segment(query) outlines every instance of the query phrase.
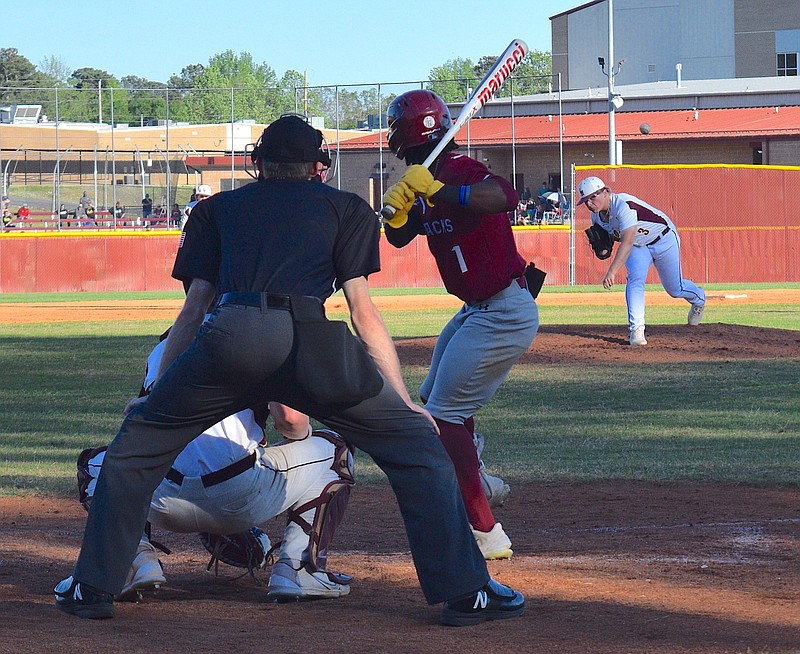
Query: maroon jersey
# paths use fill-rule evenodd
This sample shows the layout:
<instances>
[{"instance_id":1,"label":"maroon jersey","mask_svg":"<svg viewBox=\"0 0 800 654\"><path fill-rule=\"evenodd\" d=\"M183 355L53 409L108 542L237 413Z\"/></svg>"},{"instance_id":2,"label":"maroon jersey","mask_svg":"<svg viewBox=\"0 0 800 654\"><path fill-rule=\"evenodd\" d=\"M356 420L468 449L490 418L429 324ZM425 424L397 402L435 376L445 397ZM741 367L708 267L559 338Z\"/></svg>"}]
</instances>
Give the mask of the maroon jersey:
<instances>
[{"instance_id":1,"label":"maroon jersey","mask_svg":"<svg viewBox=\"0 0 800 654\"><path fill-rule=\"evenodd\" d=\"M419 219L421 226L420 232L427 236L429 248L435 259L447 291L469 304L491 297L508 286L516 278L522 276L526 263L517 251L507 212L495 214L480 214L457 205L440 203L431 208L421 202ZM464 155L451 153L444 158L434 177L447 185L471 185L492 177L504 186L512 207L516 205L516 193L507 181L493 174L481 163Z\"/></svg>"}]
</instances>

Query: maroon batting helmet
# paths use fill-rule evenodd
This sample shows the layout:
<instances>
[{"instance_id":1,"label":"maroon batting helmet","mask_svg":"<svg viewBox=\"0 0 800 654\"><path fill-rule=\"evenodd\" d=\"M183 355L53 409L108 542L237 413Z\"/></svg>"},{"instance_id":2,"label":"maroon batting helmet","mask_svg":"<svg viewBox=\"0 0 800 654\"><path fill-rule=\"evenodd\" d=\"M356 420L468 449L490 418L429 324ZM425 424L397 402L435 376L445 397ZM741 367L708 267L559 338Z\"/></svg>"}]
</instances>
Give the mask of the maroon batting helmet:
<instances>
[{"instance_id":1,"label":"maroon batting helmet","mask_svg":"<svg viewBox=\"0 0 800 654\"><path fill-rule=\"evenodd\" d=\"M438 95L429 90L413 90L397 96L389 105L387 110L388 138L388 145L398 158L403 159L407 149L440 139L451 126L452 121L448 107Z\"/></svg>"}]
</instances>

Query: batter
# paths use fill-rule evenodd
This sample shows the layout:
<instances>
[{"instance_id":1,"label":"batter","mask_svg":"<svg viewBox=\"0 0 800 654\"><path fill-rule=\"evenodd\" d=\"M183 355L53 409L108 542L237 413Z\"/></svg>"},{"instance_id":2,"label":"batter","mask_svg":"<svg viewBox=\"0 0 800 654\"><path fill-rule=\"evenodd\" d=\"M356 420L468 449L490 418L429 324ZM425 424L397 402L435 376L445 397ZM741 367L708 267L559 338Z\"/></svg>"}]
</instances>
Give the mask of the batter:
<instances>
[{"instance_id":1,"label":"batter","mask_svg":"<svg viewBox=\"0 0 800 654\"><path fill-rule=\"evenodd\" d=\"M492 173L482 163L453 151L458 146L451 141L429 170L420 165L449 127L451 120L447 106L435 93L419 89L398 96L388 107L389 148L410 166L399 183L388 190L382 201L398 210L385 226L386 239L397 248L407 245L419 235L425 235L447 291L465 303L442 330L435 347L429 372L420 389L420 396L439 427L441 440L453 460L470 523L481 551L487 559L509 558L512 554L510 539L494 517L481 484L479 459L474 444L474 414L491 399L519 357L530 347L539 325L537 306L524 281L525 260L517 252L508 215L518 205L517 193L508 181Z\"/></svg>"}]
</instances>

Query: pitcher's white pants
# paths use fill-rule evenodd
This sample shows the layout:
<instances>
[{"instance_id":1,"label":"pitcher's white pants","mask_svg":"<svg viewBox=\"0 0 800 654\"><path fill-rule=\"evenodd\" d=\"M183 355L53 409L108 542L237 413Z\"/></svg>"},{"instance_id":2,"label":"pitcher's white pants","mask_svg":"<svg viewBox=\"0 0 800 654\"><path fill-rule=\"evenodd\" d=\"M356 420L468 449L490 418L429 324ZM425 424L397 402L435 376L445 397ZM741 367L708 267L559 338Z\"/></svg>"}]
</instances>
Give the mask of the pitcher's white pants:
<instances>
[{"instance_id":1,"label":"pitcher's white pants","mask_svg":"<svg viewBox=\"0 0 800 654\"><path fill-rule=\"evenodd\" d=\"M681 269L680 250L680 242L675 230L671 230L652 246L634 246L626 262L627 278L625 293L628 312L629 328L633 330L645 326L645 282L650 265L654 265L658 273L661 284L670 296L684 299L691 304L704 305L706 292L691 281L683 278Z\"/></svg>"}]
</instances>

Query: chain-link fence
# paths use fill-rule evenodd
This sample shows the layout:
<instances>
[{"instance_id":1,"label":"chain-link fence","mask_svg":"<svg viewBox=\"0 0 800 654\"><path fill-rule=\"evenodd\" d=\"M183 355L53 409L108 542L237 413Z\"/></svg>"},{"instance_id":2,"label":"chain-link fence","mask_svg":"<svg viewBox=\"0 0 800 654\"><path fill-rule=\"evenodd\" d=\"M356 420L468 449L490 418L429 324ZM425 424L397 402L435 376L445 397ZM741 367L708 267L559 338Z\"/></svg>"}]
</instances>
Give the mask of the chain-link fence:
<instances>
[{"instance_id":1,"label":"chain-link fence","mask_svg":"<svg viewBox=\"0 0 800 654\"><path fill-rule=\"evenodd\" d=\"M477 82L474 78L437 81L415 81L356 85L280 88L153 88L125 89L104 87L60 88L0 87L0 172L3 196L11 198L4 222L29 229L56 229L170 227L208 171L212 170L218 191L250 181L243 173L245 147L257 139L265 125L286 111L307 114L315 126L325 130L336 154L341 142L385 128L385 109L393 97L414 88L430 88L452 102L463 102ZM330 183L365 196L363 174L374 176L374 195L380 197L387 183L386 161L393 158L378 139L369 173L364 173L361 165L344 169L341 156ZM553 77L510 78L501 92L513 99L516 87L528 92L553 89ZM203 169L191 164L202 160L215 162ZM95 214L86 219L84 214L89 205ZM23 217L16 214L27 204Z\"/></svg>"}]
</instances>

